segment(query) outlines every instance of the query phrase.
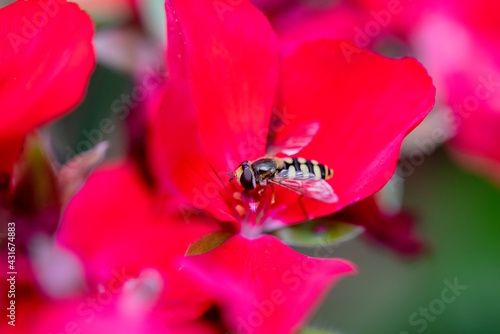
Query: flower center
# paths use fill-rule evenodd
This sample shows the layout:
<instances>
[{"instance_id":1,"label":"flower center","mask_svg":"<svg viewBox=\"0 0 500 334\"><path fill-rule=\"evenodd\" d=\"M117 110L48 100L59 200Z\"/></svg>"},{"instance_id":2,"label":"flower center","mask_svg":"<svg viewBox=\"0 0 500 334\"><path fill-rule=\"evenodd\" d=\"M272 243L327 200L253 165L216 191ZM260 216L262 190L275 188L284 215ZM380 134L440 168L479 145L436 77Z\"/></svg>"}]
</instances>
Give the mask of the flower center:
<instances>
[{"instance_id":1,"label":"flower center","mask_svg":"<svg viewBox=\"0 0 500 334\"><path fill-rule=\"evenodd\" d=\"M264 227L269 215L271 207L273 203L273 191L272 186L264 186L251 191L234 191L232 195L232 204L241 225L241 233L247 237L254 238L263 234Z\"/></svg>"}]
</instances>

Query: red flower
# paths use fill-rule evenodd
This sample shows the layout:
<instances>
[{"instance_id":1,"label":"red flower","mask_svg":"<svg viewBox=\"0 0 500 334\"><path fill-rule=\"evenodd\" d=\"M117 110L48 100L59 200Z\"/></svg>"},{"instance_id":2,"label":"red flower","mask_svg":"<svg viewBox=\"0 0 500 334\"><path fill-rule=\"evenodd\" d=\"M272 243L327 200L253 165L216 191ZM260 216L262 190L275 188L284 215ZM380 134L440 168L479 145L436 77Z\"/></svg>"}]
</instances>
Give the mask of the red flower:
<instances>
[{"instance_id":1,"label":"red flower","mask_svg":"<svg viewBox=\"0 0 500 334\"><path fill-rule=\"evenodd\" d=\"M461 0L422 1L405 3L388 0L353 0L352 2L357 4L367 13L372 13L389 12L390 20L385 26L398 33L404 36L411 36L412 28L424 17L430 14L437 13L442 13L449 17L452 17L468 26L473 26L484 32L490 32L498 31L499 25L498 14L500 11L500 3L495 0L479 0L475 1Z\"/></svg>"},{"instance_id":2,"label":"red flower","mask_svg":"<svg viewBox=\"0 0 500 334\"><path fill-rule=\"evenodd\" d=\"M0 9L0 19L2 23L0 30L2 55L0 66L0 155L0 172L10 174L15 160L19 153L23 137L26 133L70 110L83 98L89 77L95 65L95 58L92 44L93 26L87 14L79 9L77 5L63 1L17 1L12 4Z\"/></svg>"},{"instance_id":3,"label":"red flower","mask_svg":"<svg viewBox=\"0 0 500 334\"><path fill-rule=\"evenodd\" d=\"M156 333L177 334L222 334L222 329L217 325L204 320L196 320L177 325L167 324L151 310L155 305L161 282L159 275L153 270L145 270L137 277L125 278L123 286L119 287L113 283L102 283L98 289L81 289L76 295L53 298L38 292L34 288L35 282L31 282L31 286L26 285L22 286L16 283L15 321L10 324L6 321L0 324L0 331L7 333L15 324L16 332L25 334L38 333L84 332L95 333L108 333L113 330L126 334ZM59 272L51 274L59 282L68 281L68 277L55 277ZM64 268L51 265L51 270ZM53 258L46 262L54 262Z\"/></svg>"},{"instance_id":4,"label":"red flower","mask_svg":"<svg viewBox=\"0 0 500 334\"><path fill-rule=\"evenodd\" d=\"M279 62L275 36L262 15L244 2L239 6L223 11L209 1L203 1L194 8L181 2L174 2L170 13L170 32L169 49L172 86L165 98L163 110L158 113L156 136L153 141L154 153L153 157L158 177L165 187L172 183L197 206L201 207L222 221L232 222L236 229L248 222L234 209L239 203L233 196L234 192L240 193L243 189L237 184L227 182L227 172L234 171L241 162L265 156L268 134L272 135L275 142L281 142L303 128L304 124L319 123L319 131L308 146L300 152L300 156L327 164L334 170L334 177L329 181L339 198L336 203L327 204L311 199L302 200L310 218L332 213L379 190L394 173L402 139L423 119L433 105L434 89L430 79L420 65L411 59L391 60L363 50L345 57L342 51L347 42L321 41L304 45L293 55L282 60L277 90ZM276 189L276 203L265 211L266 219L260 223L264 230L302 221L305 215L298 204L298 195L286 189ZM184 68L188 76L194 103L190 101L189 92L183 91L184 80L180 68ZM282 119L271 121L274 102ZM252 29L244 29L239 21L253 19ZM212 31L209 38L203 33L209 26ZM201 8L214 15L203 15ZM175 171L182 171L184 175L174 175ZM198 123L190 121L195 114Z\"/></svg>"},{"instance_id":5,"label":"red flower","mask_svg":"<svg viewBox=\"0 0 500 334\"><path fill-rule=\"evenodd\" d=\"M266 155L266 148L291 139L310 125L310 129L320 126L318 132L300 153L300 157L316 160L334 169L335 175L329 182L339 199L336 203L326 204L307 197L301 200L309 218L331 214L378 191L394 173L402 140L428 113L434 103L434 89L430 79L420 65L412 59L392 60L363 50L345 54L345 49L352 50L353 46L346 42L321 41L301 46L296 53L280 62L277 39L264 16L247 2L215 1L208 0L193 2L175 0L167 4L169 43L168 59L171 81L161 108L153 118L153 134L150 141L151 163L162 188L214 217L223 228L235 234L220 246L206 253L186 258L185 269L201 277L206 289L222 304L231 306L225 314L228 322L241 331L252 329L254 333L285 332L298 328L328 287L341 276L354 270L351 264L337 259L320 260L308 258L292 251L275 238L262 234L280 226L301 222L306 218L298 200L300 196L287 189L277 188L273 204L269 187L260 195L257 191L243 193L240 185L228 182L227 172L233 172L242 161L252 161ZM300 284L294 292L280 276L290 267L300 267L304 261L314 265L319 271L298 279ZM274 290L285 292L283 297L303 303L272 303ZM188 206L181 204L186 220L192 218ZM228 298L233 292L239 298ZM266 312L264 304L274 311Z\"/></svg>"}]
</instances>

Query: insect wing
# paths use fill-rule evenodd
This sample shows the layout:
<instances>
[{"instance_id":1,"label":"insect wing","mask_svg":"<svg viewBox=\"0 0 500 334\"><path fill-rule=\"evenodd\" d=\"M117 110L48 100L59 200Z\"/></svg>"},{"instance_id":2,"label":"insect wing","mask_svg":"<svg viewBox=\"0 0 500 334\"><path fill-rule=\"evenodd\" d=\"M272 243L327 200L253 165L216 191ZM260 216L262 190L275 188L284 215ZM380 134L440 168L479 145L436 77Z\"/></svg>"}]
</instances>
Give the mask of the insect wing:
<instances>
[{"instance_id":1,"label":"insect wing","mask_svg":"<svg viewBox=\"0 0 500 334\"><path fill-rule=\"evenodd\" d=\"M274 176L269 182L276 184L293 191L301 195L312 198L325 203L334 203L338 201L338 197L334 192L331 186L323 179L317 177L311 173L305 173L301 171L298 171L292 176L288 170L282 170Z\"/></svg>"},{"instance_id":2,"label":"insect wing","mask_svg":"<svg viewBox=\"0 0 500 334\"><path fill-rule=\"evenodd\" d=\"M319 122L309 122L311 123L304 124L300 126L291 133L288 137L277 143L273 144L267 148L266 156L275 156L280 153L284 154L288 156L295 155L309 144L317 134L319 130Z\"/></svg>"}]
</instances>

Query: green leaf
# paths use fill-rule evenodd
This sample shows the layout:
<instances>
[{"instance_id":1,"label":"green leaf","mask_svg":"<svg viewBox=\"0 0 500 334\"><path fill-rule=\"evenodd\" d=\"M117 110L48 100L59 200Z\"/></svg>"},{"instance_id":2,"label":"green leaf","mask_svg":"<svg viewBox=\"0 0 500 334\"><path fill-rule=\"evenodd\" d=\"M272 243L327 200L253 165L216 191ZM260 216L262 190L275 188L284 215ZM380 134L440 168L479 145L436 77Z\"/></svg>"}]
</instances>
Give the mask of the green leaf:
<instances>
[{"instance_id":1,"label":"green leaf","mask_svg":"<svg viewBox=\"0 0 500 334\"><path fill-rule=\"evenodd\" d=\"M301 224L284 227L273 232L273 234L288 245L310 247L321 246L337 244L348 241L356 237L364 231L363 227L336 221L328 221L323 219L321 220L312 220Z\"/></svg>"},{"instance_id":2,"label":"green leaf","mask_svg":"<svg viewBox=\"0 0 500 334\"><path fill-rule=\"evenodd\" d=\"M229 239L233 234L225 231L216 231L207 234L191 243L188 248L185 255L188 256L199 255L207 252L221 245Z\"/></svg>"}]
</instances>

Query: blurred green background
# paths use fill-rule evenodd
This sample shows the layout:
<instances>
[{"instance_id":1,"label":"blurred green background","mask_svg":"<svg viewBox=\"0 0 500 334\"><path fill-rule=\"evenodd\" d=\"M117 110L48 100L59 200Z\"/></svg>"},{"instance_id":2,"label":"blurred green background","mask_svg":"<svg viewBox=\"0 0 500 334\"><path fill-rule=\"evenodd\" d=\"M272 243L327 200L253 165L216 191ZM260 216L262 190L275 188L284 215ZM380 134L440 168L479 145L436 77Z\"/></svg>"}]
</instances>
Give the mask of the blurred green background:
<instances>
[{"instance_id":1,"label":"blurred green background","mask_svg":"<svg viewBox=\"0 0 500 334\"><path fill-rule=\"evenodd\" d=\"M132 79L126 75L125 76L98 64L92 75L85 100L71 113L51 124L45 129L48 134L50 132L52 148L59 163L63 164L75 155L87 150L94 146L96 141L100 137L93 132L100 128L99 125L102 120L109 118L114 126L113 131L106 133L100 131L103 140L111 142L110 149L108 150L107 157L115 157L123 154L126 138L124 131L126 118L122 120L117 114L112 112L112 105L114 101L121 99L122 94L130 94L133 86Z\"/></svg>"}]
</instances>

